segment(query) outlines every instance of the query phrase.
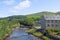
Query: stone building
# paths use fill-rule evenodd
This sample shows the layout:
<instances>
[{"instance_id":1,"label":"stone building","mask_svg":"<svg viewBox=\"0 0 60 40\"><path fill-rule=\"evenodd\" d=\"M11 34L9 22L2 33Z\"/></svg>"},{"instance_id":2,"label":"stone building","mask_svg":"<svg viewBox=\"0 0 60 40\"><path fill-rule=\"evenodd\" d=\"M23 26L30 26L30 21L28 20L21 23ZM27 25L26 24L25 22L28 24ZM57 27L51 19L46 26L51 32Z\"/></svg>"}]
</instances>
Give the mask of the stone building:
<instances>
[{"instance_id":1,"label":"stone building","mask_svg":"<svg viewBox=\"0 0 60 40\"><path fill-rule=\"evenodd\" d=\"M60 28L60 15L44 15L43 17L42 15L42 20L39 21L40 25L41 23L41 27L42 29L49 28Z\"/></svg>"}]
</instances>

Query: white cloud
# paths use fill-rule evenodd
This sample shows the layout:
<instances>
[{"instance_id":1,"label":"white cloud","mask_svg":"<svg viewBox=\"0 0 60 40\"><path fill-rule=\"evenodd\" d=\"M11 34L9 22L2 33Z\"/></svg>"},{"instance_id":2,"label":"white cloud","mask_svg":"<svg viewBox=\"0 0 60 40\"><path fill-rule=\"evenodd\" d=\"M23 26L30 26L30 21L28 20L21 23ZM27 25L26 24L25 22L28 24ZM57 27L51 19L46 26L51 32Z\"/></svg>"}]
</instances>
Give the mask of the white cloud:
<instances>
[{"instance_id":1,"label":"white cloud","mask_svg":"<svg viewBox=\"0 0 60 40\"><path fill-rule=\"evenodd\" d=\"M15 3L15 0L6 0L2 2L7 5L11 5Z\"/></svg>"},{"instance_id":2,"label":"white cloud","mask_svg":"<svg viewBox=\"0 0 60 40\"><path fill-rule=\"evenodd\" d=\"M26 0L21 2L10 11L12 12L17 12L26 8L30 7L31 3L29 0Z\"/></svg>"}]
</instances>

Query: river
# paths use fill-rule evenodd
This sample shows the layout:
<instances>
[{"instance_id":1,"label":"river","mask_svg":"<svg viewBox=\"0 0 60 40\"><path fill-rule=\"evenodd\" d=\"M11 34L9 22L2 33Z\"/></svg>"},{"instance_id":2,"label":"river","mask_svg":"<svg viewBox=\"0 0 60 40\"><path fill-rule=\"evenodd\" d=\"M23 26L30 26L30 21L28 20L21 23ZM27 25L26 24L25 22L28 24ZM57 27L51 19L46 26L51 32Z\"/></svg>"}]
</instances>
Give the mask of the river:
<instances>
[{"instance_id":1,"label":"river","mask_svg":"<svg viewBox=\"0 0 60 40\"><path fill-rule=\"evenodd\" d=\"M30 35L24 31L18 28L14 29L12 33L10 35L8 39L9 40L42 40L35 37L32 35Z\"/></svg>"}]
</instances>

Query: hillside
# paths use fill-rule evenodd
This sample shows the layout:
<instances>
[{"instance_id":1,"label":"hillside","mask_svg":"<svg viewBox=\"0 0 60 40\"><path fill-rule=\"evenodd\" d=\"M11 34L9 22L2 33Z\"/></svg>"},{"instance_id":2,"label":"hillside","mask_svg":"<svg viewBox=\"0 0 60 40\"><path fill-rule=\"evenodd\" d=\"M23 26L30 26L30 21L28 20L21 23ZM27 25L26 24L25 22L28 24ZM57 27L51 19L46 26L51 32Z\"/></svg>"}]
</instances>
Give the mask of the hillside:
<instances>
[{"instance_id":1,"label":"hillside","mask_svg":"<svg viewBox=\"0 0 60 40\"><path fill-rule=\"evenodd\" d=\"M27 25L32 27L33 26L37 23L35 23L36 20L40 20L42 15L51 15L56 14L60 14L60 12L55 13L51 12L39 12L37 13L36 13L28 15L16 15L3 18L0 18L0 36L1 38L5 36L10 33L12 28L16 27L21 25L22 22L23 25ZM3 32L4 32L4 33L3 34Z\"/></svg>"},{"instance_id":2,"label":"hillside","mask_svg":"<svg viewBox=\"0 0 60 40\"><path fill-rule=\"evenodd\" d=\"M42 15L52 15L57 13L51 12L43 11L45 12L40 12L28 15L26 16L32 18L36 20L40 20Z\"/></svg>"},{"instance_id":3,"label":"hillside","mask_svg":"<svg viewBox=\"0 0 60 40\"><path fill-rule=\"evenodd\" d=\"M31 18L35 20L40 20L42 15L51 15L56 14L60 15L60 12L55 12L57 13L45 11L44 12L40 12L27 15L15 15L3 18L0 18L0 19L4 19L2 20L7 19L11 20L14 19L23 19L27 17L27 18Z\"/></svg>"},{"instance_id":4,"label":"hillside","mask_svg":"<svg viewBox=\"0 0 60 40\"><path fill-rule=\"evenodd\" d=\"M12 16L7 17L3 18L0 18L1 20L8 19L21 19L27 17L23 15L14 15Z\"/></svg>"},{"instance_id":5,"label":"hillside","mask_svg":"<svg viewBox=\"0 0 60 40\"><path fill-rule=\"evenodd\" d=\"M45 12L40 12L27 15L15 15L4 18L0 18L1 19L19 19L28 17L31 18L36 19L41 18L42 15L51 15L56 14L60 14L60 12L54 13L55 12L51 12L43 11Z\"/></svg>"}]
</instances>

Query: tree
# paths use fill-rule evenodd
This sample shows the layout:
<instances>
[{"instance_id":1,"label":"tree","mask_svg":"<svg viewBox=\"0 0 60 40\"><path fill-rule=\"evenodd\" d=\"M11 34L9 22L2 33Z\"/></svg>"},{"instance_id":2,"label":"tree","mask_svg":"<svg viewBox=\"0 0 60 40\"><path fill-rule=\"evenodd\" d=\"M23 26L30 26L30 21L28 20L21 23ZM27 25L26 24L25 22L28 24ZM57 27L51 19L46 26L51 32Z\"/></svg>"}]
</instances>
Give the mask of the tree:
<instances>
[{"instance_id":1,"label":"tree","mask_svg":"<svg viewBox=\"0 0 60 40\"><path fill-rule=\"evenodd\" d=\"M20 24L22 24L26 26L34 26L35 25L35 21L31 18L27 18L23 19L21 22L20 20Z\"/></svg>"}]
</instances>

